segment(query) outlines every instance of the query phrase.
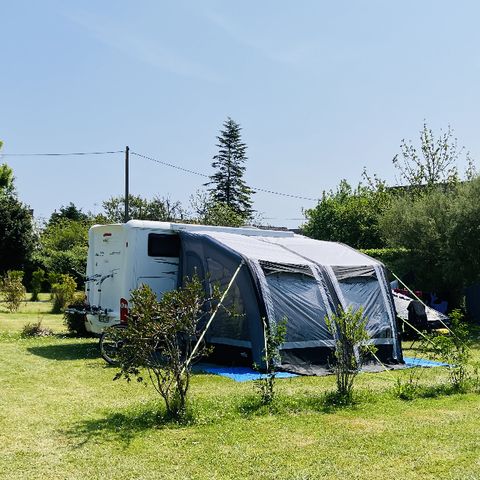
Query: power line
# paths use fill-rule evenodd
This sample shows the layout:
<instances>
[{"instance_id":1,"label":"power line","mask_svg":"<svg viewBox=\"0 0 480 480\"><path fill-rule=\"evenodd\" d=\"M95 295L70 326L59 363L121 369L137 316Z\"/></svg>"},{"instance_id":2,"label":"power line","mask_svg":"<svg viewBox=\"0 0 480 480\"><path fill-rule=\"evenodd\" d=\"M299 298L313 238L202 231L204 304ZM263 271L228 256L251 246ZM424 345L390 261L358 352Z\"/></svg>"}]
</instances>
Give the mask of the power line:
<instances>
[{"instance_id":1,"label":"power line","mask_svg":"<svg viewBox=\"0 0 480 480\"><path fill-rule=\"evenodd\" d=\"M162 161L152 157L135 152L131 151L130 153L137 156L151 161L156 163L176 169L181 171L195 175L205 178L210 178L210 176L206 174L192 170L181 167L177 165ZM258 191L262 192L286 197L299 199L313 201L318 201L321 199L298 195L275 191L263 188L252 186L252 190Z\"/></svg>"},{"instance_id":2,"label":"power line","mask_svg":"<svg viewBox=\"0 0 480 480\"><path fill-rule=\"evenodd\" d=\"M57 153L0 153L0 157L16 157L37 156L73 156L94 155L98 155L113 154L124 153L124 150L119 150L117 151L105 151L83 152L79 152Z\"/></svg>"}]
</instances>

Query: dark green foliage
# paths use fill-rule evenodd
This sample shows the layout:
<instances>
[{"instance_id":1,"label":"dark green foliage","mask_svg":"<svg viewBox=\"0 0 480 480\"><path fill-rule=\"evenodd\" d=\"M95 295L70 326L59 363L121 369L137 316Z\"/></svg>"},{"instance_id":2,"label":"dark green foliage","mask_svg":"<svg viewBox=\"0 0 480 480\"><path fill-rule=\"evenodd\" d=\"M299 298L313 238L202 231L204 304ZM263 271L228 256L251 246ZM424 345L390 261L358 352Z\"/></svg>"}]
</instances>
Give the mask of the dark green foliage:
<instances>
[{"instance_id":1,"label":"dark green foliage","mask_svg":"<svg viewBox=\"0 0 480 480\"><path fill-rule=\"evenodd\" d=\"M406 255L416 274L416 286L428 291L435 291L458 306L464 288L480 279L480 257L477 252L480 244L480 230L478 226L480 222L480 178L478 177L468 182L448 189L431 189L415 196L400 196L394 199L389 207L381 216L379 223L386 241L391 247L408 249Z\"/></svg>"},{"instance_id":2,"label":"dark green foliage","mask_svg":"<svg viewBox=\"0 0 480 480\"><path fill-rule=\"evenodd\" d=\"M355 311L350 306L346 311L339 305L339 313L325 317L327 327L335 339L335 363L333 367L336 376L337 390L337 394L340 401L346 404L350 403L353 399L352 394L353 393L354 381L366 359L376 352L376 348L373 344L369 344L370 337L367 331L366 327L368 319L364 315L362 307Z\"/></svg>"},{"instance_id":3,"label":"dark green foliage","mask_svg":"<svg viewBox=\"0 0 480 480\"><path fill-rule=\"evenodd\" d=\"M27 323L23 328L21 334L22 337L41 337L53 335L53 331L49 328L42 325L42 320L38 320L37 322Z\"/></svg>"},{"instance_id":4,"label":"dark green foliage","mask_svg":"<svg viewBox=\"0 0 480 480\"><path fill-rule=\"evenodd\" d=\"M198 277L194 276L191 280L186 279L184 287L164 294L161 300L157 301L155 293L145 284L131 293L131 308L127 327L123 329L108 329L111 336L121 341L123 346L118 350L116 359L120 369L114 379L123 377L129 381L134 378L143 383L145 373L155 389L164 400L168 415L177 420L184 420L187 414L187 404L192 362L210 352L202 341L194 352L200 332L199 325L212 314L212 308L218 303L220 296L219 288L213 287L211 296L207 297L204 287Z\"/></svg>"},{"instance_id":5,"label":"dark green foliage","mask_svg":"<svg viewBox=\"0 0 480 480\"><path fill-rule=\"evenodd\" d=\"M398 247L396 248L360 249L361 252L378 260L386 266L388 270L395 273L397 276L402 277L411 272L411 271L415 271L415 265L412 265L410 257L410 252L407 248Z\"/></svg>"},{"instance_id":6,"label":"dark green foliage","mask_svg":"<svg viewBox=\"0 0 480 480\"><path fill-rule=\"evenodd\" d=\"M302 227L303 233L310 237L321 240L341 242L356 248L368 249L385 247L378 224L379 216L389 204L391 195L387 190L384 184L376 180L368 186L360 185L354 189L350 186L346 180L342 180L336 191L324 192L321 200L315 208L305 210L307 222Z\"/></svg>"},{"instance_id":7,"label":"dark green foliage","mask_svg":"<svg viewBox=\"0 0 480 480\"><path fill-rule=\"evenodd\" d=\"M0 192L0 273L13 269L19 268L23 269L27 263L34 248L35 240L32 217L29 208L20 202L15 195Z\"/></svg>"},{"instance_id":8,"label":"dark green foliage","mask_svg":"<svg viewBox=\"0 0 480 480\"><path fill-rule=\"evenodd\" d=\"M45 271L41 269L38 269L32 273L31 286L31 293L32 291L31 301L38 301L39 297L38 297L40 292L42 291L42 286L45 280Z\"/></svg>"},{"instance_id":9,"label":"dark green foliage","mask_svg":"<svg viewBox=\"0 0 480 480\"><path fill-rule=\"evenodd\" d=\"M75 300L70 304L68 305L69 309L65 311L64 316L64 323L69 333L75 336L82 337L86 337L91 335L86 329L85 322L86 318L84 313L80 313L85 309L85 300L83 297Z\"/></svg>"},{"instance_id":10,"label":"dark green foliage","mask_svg":"<svg viewBox=\"0 0 480 480\"><path fill-rule=\"evenodd\" d=\"M275 396L275 390L276 368L280 360L280 355L279 348L285 341L287 330L287 318L285 318L276 325L267 325L264 319L265 345L263 359L265 363L265 377L255 381L254 385L260 396L260 400L263 405L271 404Z\"/></svg>"},{"instance_id":11,"label":"dark green foliage","mask_svg":"<svg viewBox=\"0 0 480 480\"><path fill-rule=\"evenodd\" d=\"M3 299L7 305L7 309L11 312L15 312L19 309L20 305L26 298L26 289L22 282L24 274L23 271L8 270L3 277L0 284L0 290L3 296Z\"/></svg>"},{"instance_id":12,"label":"dark green foliage","mask_svg":"<svg viewBox=\"0 0 480 480\"><path fill-rule=\"evenodd\" d=\"M63 220L70 220L78 222L86 222L89 220L89 216L87 214L83 213L81 209L77 208L71 201L68 206L60 206L59 212L53 212L50 217L48 224L53 224Z\"/></svg>"},{"instance_id":13,"label":"dark green foliage","mask_svg":"<svg viewBox=\"0 0 480 480\"><path fill-rule=\"evenodd\" d=\"M213 158L212 167L217 171L210 178L210 182L206 184L209 188L211 196L215 203L225 204L244 219L250 218L253 212L251 197L254 192L247 185L243 177L246 169L245 164L247 158L246 153L247 145L241 141L241 126L229 117L223 124L224 128L217 137L218 143L218 152Z\"/></svg>"},{"instance_id":14,"label":"dark green foliage","mask_svg":"<svg viewBox=\"0 0 480 480\"><path fill-rule=\"evenodd\" d=\"M139 196L129 195L129 215L131 219L161 221L176 221L183 219L184 213L180 202L174 201L167 197L155 197L151 200ZM105 213L107 223L124 223L124 214L125 204L124 197L120 196L118 197L113 197L102 203Z\"/></svg>"}]
</instances>

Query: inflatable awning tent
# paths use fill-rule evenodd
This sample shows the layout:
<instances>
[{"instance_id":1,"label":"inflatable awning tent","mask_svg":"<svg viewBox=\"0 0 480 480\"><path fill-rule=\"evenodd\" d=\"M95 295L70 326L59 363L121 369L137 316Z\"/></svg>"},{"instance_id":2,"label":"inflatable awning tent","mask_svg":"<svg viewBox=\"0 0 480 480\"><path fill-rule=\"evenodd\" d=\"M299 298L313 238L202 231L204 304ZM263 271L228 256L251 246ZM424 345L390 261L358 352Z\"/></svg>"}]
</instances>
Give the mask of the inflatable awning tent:
<instances>
[{"instance_id":1,"label":"inflatable awning tent","mask_svg":"<svg viewBox=\"0 0 480 480\"><path fill-rule=\"evenodd\" d=\"M229 291L225 303L234 306L240 315L234 316L219 314L213 321L206 334L207 342L214 346L213 359L222 363L251 364L263 365L263 352L265 344L264 323L271 325L287 318L287 338L281 349L281 369L302 374L324 374L333 358L334 340L325 323L325 316L337 311L339 306L345 309L352 305L356 309L362 306L368 319L367 328L373 342L378 348L377 355L384 364L399 364L403 362L400 344L398 340L394 306L384 266L377 261L343 244L314 240L298 235L273 237L247 236L232 233L206 232L179 232L182 244L180 270L182 278L191 276L195 273L226 288L240 264L244 263Z\"/></svg>"}]
</instances>

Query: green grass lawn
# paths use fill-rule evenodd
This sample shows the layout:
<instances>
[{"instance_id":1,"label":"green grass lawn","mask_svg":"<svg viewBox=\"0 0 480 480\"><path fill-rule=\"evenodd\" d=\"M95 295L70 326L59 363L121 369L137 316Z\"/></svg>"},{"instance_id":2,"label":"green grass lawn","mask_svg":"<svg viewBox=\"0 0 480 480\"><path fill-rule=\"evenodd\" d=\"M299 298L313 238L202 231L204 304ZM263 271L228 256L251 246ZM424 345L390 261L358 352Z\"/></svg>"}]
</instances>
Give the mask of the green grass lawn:
<instances>
[{"instance_id":1,"label":"green grass lawn","mask_svg":"<svg viewBox=\"0 0 480 480\"><path fill-rule=\"evenodd\" d=\"M360 375L358 379L359 403L354 407L342 409L327 409L321 396L334 386L334 377L300 377L278 381L279 400L269 413L256 407L251 383L237 383L222 377L200 374L194 376L191 390L194 403L195 418L192 424L183 426L162 422L158 415L160 402L150 387L112 380L115 370L98 358L96 339L77 339L66 336L60 315L48 315L49 303L41 302L22 306L20 313L8 314L0 307L0 479L221 479L225 478L280 479L480 479L480 396L474 393L449 395L405 401L396 398L390 393L395 377L405 375L407 371ZM55 337L21 339L19 332L25 323L39 319L56 331ZM425 371L423 381L432 383L446 378L445 369L437 368ZM474 353L479 359L479 348Z\"/></svg>"}]
</instances>

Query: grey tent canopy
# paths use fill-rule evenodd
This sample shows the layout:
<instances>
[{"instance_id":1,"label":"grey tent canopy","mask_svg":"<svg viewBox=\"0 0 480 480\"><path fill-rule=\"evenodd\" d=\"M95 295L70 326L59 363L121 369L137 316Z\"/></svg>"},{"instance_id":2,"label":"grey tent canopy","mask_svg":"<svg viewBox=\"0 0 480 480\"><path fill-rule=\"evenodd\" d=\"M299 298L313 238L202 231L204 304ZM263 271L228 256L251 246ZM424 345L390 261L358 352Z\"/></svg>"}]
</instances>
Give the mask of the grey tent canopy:
<instances>
[{"instance_id":1,"label":"grey tent canopy","mask_svg":"<svg viewBox=\"0 0 480 480\"><path fill-rule=\"evenodd\" d=\"M262 365L265 340L265 326L273 326L283 318L287 318L287 336L280 350L281 358L280 369L306 374L324 373L331 362L335 344L334 339L325 324L325 316L352 306L356 309L362 306L368 319L367 328L373 342L378 348L377 355L384 364L398 364L403 362L397 331L394 306L384 266L379 262L343 244L315 240L298 235L280 236L247 236L231 233L204 231L190 232L180 231L181 247L180 278L190 277L195 273L225 288L243 259L245 263L225 299L227 305L235 305L239 316L217 315L206 334L206 341L214 346L214 361Z\"/></svg>"}]
</instances>

